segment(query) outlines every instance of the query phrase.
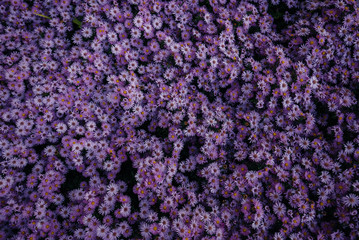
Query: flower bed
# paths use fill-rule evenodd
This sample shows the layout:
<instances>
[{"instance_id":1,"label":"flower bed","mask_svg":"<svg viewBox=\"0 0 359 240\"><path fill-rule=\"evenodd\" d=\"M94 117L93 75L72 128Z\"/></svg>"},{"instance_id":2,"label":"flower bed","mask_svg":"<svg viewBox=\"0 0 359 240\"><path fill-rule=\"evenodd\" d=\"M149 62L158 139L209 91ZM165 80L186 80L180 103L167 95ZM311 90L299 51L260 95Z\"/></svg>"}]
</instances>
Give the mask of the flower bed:
<instances>
[{"instance_id":1,"label":"flower bed","mask_svg":"<svg viewBox=\"0 0 359 240\"><path fill-rule=\"evenodd\" d=\"M359 8L354 0L301 1L293 0L208 0L163 1L145 0L111 1L105 0L47 0L39 1L17 0L0 0L0 239L261 239L359 239L359 177L358 173L359 145L358 99L359 95Z\"/></svg>"}]
</instances>

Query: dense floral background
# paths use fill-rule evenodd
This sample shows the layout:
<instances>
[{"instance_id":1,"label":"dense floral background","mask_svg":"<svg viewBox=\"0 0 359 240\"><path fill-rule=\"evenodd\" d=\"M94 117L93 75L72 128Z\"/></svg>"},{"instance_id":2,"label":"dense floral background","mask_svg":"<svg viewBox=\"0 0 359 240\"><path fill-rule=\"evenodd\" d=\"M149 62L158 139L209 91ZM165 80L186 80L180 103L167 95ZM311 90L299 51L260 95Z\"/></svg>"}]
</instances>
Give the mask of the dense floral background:
<instances>
[{"instance_id":1,"label":"dense floral background","mask_svg":"<svg viewBox=\"0 0 359 240\"><path fill-rule=\"evenodd\" d=\"M359 107L359 6L354 0L237 0L176 0L170 1L136 0L119 1L101 0L0 0L0 239L61 239L276 239L359 239L359 160Z\"/></svg>"}]
</instances>

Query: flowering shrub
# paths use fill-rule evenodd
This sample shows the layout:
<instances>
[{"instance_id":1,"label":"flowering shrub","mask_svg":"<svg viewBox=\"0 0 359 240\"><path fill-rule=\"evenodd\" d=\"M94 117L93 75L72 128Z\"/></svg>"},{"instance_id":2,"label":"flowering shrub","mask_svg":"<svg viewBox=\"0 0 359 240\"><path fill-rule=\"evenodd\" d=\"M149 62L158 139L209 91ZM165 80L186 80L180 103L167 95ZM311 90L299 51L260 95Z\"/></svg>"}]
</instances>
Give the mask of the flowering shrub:
<instances>
[{"instance_id":1,"label":"flowering shrub","mask_svg":"<svg viewBox=\"0 0 359 240\"><path fill-rule=\"evenodd\" d=\"M120 1L98 0L0 0L0 239L281 239L359 239L359 176L358 172L359 146L358 99L359 95L359 9L354 0L301 1L295 0L186 0L176 1L134 0Z\"/></svg>"}]
</instances>

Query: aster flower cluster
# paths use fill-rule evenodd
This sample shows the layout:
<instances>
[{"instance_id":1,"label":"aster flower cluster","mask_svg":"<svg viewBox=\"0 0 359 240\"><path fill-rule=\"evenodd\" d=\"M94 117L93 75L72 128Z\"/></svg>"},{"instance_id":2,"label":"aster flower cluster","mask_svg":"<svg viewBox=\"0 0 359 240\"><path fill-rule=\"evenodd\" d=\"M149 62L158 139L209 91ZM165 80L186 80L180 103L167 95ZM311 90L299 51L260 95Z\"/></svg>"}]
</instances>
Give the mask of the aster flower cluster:
<instances>
[{"instance_id":1,"label":"aster flower cluster","mask_svg":"<svg viewBox=\"0 0 359 240\"><path fill-rule=\"evenodd\" d=\"M359 115L359 9L354 0L299 1L295 0L185 0L181 1L139 0L116 1L104 0L0 0L0 239L272 239L359 239L359 172Z\"/></svg>"}]
</instances>

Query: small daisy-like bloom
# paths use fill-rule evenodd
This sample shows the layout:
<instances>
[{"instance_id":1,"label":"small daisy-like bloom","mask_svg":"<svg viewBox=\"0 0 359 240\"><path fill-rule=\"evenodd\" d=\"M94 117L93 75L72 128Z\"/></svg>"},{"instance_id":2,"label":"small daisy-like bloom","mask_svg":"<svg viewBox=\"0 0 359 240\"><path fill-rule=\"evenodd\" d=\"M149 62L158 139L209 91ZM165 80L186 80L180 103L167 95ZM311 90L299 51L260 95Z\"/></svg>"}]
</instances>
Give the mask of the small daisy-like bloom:
<instances>
[{"instance_id":1,"label":"small daisy-like bloom","mask_svg":"<svg viewBox=\"0 0 359 240\"><path fill-rule=\"evenodd\" d=\"M285 215L286 210L286 206L282 203L280 202L278 202L274 204L273 209L274 213L279 216L283 215L284 213Z\"/></svg>"},{"instance_id":2,"label":"small daisy-like bloom","mask_svg":"<svg viewBox=\"0 0 359 240\"><path fill-rule=\"evenodd\" d=\"M80 229L76 229L74 233L74 236L79 239L84 239L85 235L85 231L86 230L82 229L78 228Z\"/></svg>"},{"instance_id":3,"label":"small daisy-like bloom","mask_svg":"<svg viewBox=\"0 0 359 240\"><path fill-rule=\"evenodd\" d=\"M103 169L109 172L113 170L114 168L115 167L113 162L111 161L107 161L103 163Z\"/></svg>"},{"instance_id":4,"label":"small daisy-like bloom","mask_svg":"<svg viewBox=\"0 0 359 240\"><path fill-rule=\"evenodd\" d=\"M331 177L329 173L330 172L324 171L323 170L320 176L320 180L324 183L327 184L331 182Z\"/></svg>"},{"instance_id":5,"label":"small daisy-like bloom","mask_svg":"<svg viewBox=\"0 0 359 240\"><path fill-rule=\"evenodd\" d=\"M169 222L168 218L164 217L162 217L159 222L159 226L164 229L166 229L170 226L170 222Z\"/></svg>"},{"instance_id":6,"label":"small daisy-like bloom","mask_svg":"<svg viewBox=\"0 0 359 240\"><path fill-rule=\"evenodd\" d=\"M128 217L131 213L131 205L128 203L124 203L126 204L123 204L120 210L121 214L121 216L126 217Z\"/></svg>"},{"instance_id":7,"label":"small daisy-like bloom","mask_svg":"<svg viewBox=\"0 0 359 240\"><path fill-rule=\"evenodd\" d=\"M88 131L92 132L96 130L96 123L93 121L88 121L86 124L86 129L87 127Z\"/></svg>"},{"instance_id":8,"label":"small daisy-like bloom","mask_svg":"<svg viewBox=\"0 0 359 240\"><path fill-rule=\"evenodd\" d=\"M252 183L256 182L258 178L258 174L254 171L248 171L245 175L248 181Z\"/></svg>"},{"instance_id":9,"label":"small daisy-like bloom","mask_svg":"<svg viewBox=\"0 0 359 240\"><path fill-rule=\"evenodd\" d=\"M155 223L151 224L151 230L150 230L153 235L155 235L159 233L160 229L159 224Z\"/></svg>"},{"instance_id":10,"label":"small daisy-like bloom","mask_svg":"<svg viewBox=\"0 0 359 240\"><path fill-rule=\"evenodd\" d=\"M45 155L50 157L55 155L56 149L54 146L47 146L44 150Z\"/></svg>"},{"instance_id":11,"label":"small daisy-like bloom","mask_svg":"<svg viewBox=\"0 0 359 240\"><path fill-rule=\"evenodd\" d=\"M355 181L352 185L354 191L359 192L359 180Z\"/></svg>"},{"instance_id":12,"label":"small daisy-like bloom","mask_svg":"<svg viewBox=\"0 0 359 240\"><path fill-rule=\"evenodd\" d=\"M110 231L108 237L109 235L109 239L111 240L115 240L119 238L121 236L120 231L119 229L114 229Z\"/></svg>"},{"instance_id":13,"label":"small daisy-like bloom","mask_svg":"<svg viewBox=\"0 0 359 240\"><path fill-rule=\"evenodd\" d=\"M348 194L348 195L342 198L342 202L343 202L345 206L350 207L357 207L359 204L359 197L355 194Z\"/></svg>"},{"instance_id":14,"label":"small daisy-like bloom","mask_svg":"<svg viewBox=\"0 0 359 240\"><path fill-rule=\"evenodd\" d=\"M112 195L116 195L119 191L118 185L117 185L113 183L107 186L107 192L108 194L114 196Z\"/></svg>"},{"instance_id":15,"label":"small daisy-like bloom","mask_svg":"<svg viewBox=\"0 0 359 240\"><path fill-rule=\"evenodd\" d=\"M275 192L271 191L270 193L269 191L269 199L274 202L276 203L277 202L281 201L282 197L281 193L279 192Z\"/></svg>"},{"instance_id":16,"label":"small daisy-like bloom","mask_svg":"<svg viewBox=\"0 0 359 240\"><path fill-rule=\"evenodd\" d=\"M77 126L75 130L78 135L84 135L85 131L86 131L84 127L82 126Z\"/></svg>"},{"instance_id":17,"label":"small daisy-like bloom","mask_svg":"<svg viewBox=\"0 0 359 240\"><path fill-rule=\"evenodd\" d=\"M151 233L151 226L148 224L144 222L142 222L140 226L140 230L141 234L144 239L150 239L152 234Z\"/></svg>"},{"instance_id":18,"label":"small daisy-like bloom","mask_svg":"<svg viewBox=\"0 0 359 240\"><path fill-rule=\"evenodd\" d=\"M261 158L262 157L260 152L256 151L252 151L249 157L250 157L251 160L255 162L260 162Z\"/></svg>"},{"instance_id":19,"label":"small daisy-like bloom","mask_svg":"<svg viewBox=\"0 0 359 240\"><path fill-rule=\"evenodd\" d=\"M212 223L208 223L205 227L207 233L212 235L213 234L216 232L216 228L214 224Z\"/></svg>"},{"instance_id":20,"label":"small daisy-like bloom","mask_svg":"<svg viewBox=\"0 0 359 240\"><path fill-rule=\"evenodd\" d=\"M8 165L12 167L19 168L21 167L20 160L19 158L13 158L8 161Z\"/></svg>"},{"instance_id":21,"label":"small daisy-like bloom","mask_svg":"<svg viewBox=\"0 0 359 240\"><path fill-rule=\"evenodd\" d=\"M101 225L96 229L96 233L98 237L100 237L104 239L106 238L109 231L109 228L105 225Z\"/></svg>"},{"instance_id":22,"label":"small daisy-like bloom","mask_svg":"<svg viewBox=\"0 0 359 240\"><path fill-rule=\"evenodd\" d=\"M142 25L144 21L143 17L139 15L136 15L136 16L133 20L134 25L138 28L142 27Z\"/></svg>"},{"instance_id":23,"label":"small daisy-like bloom","mask_svg":"<svg viewBox=\"0 0 359 240\"><path fill-rule=\"evenodd\" d=\"M354 144L352 142L348 142L345 144L345 148L344 153L349 154L353 153L354 151Z\"/></svg>"},{"instance_id":24,"label":"small daisy-like bloom","mask_svg":"<svg viewBox=\"0 0 359 240\"><path fill-rule=\"evenodd\" d=\"M274 234L274 236L273 240L284 240L284 238L282 234L283 233L277 232Z\"/></svg>"},{"instance_id":25,"label":"small daisy-like bloom","mask_svg":"<svg viewBox=\"0 0 359 240\"><path fill-rule=\"evenodd\" d=\"M93 32L92 33L92 28L88 27L84 27L81 29L81 33L84 38L90 38L92 36Z\"/></svg>"},{"instance_id":26,"label":"small daisy-like bloom","mask_svg":"<svg viewBox=\"0 0 359 240\"><path fill-rule=\"evenodd\" d=\"M99 212L100 214L106 216L104 215L108 215L111 211L111 210L110 206L106 205L108 204L102 203L99 208Z\"/></svg>"},{"instance_id":27,"label":"small daisy-like bloom","mask_svg":"<svg viewBox=\"0 0 359 240\"><path fill-rule=\"evenodd\" d=\"M79 124L77 120L76 119L72 119L68 121L68 125L70 129L75 129Z\"/></svg>"},{"instance_id":28,"label":"small daisy-like bloom","mask_svg":"<svg viewBox=\"0 0 359 240\"><path fill-rule=\"evenodd\" d=\"M72 152L76 153L74 154L79 154L83 148L83 144L82 146L80 143L76 143L72 145Z\"/></svg>"},{"instance_id":29,"label":"small daisy-like bloom","mask_svg":"<svg viewBox=\"0 0 359 240\"><path fill-rule=\"evenodd\" d=\"M345 237L344 233L339 230L336 231L330 235L331 237L331 239L340 240L344 240L345 238Z\"/></svg>"}]
</instances>

